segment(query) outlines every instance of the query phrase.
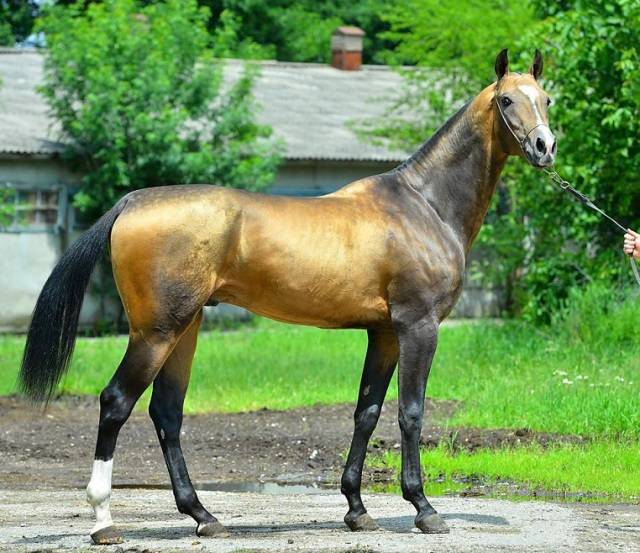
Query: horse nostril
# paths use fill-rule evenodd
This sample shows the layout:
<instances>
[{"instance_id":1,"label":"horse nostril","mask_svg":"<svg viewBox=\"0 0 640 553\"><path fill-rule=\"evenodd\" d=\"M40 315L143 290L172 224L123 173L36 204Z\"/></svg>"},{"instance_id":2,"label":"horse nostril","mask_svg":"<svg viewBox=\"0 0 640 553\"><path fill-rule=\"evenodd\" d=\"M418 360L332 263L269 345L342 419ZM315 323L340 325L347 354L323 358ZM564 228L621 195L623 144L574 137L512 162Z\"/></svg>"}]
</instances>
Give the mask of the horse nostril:
<instances>
[{"instance_id":1,"label":"horse nostril","mask_svg":"<svg viewBox=\"0 0 640 553\"><path fill-rule=\"evenodd\" d=\"M555 139L554 142L552 146L551 153L555 155L556 152L557 142Z\"/></svg>"},{"instance_id":2,"label":"horse nostril","mask_svg":"<svg viewBox=\"0 0 640 553\"><path fill-rule=\"evenodd\" d=\"M538 137L536 141L536 149L537 149L539 153L544 154L546 150L546 146L544 140L543 142L542 138Z\"/></svg>"}]
</instances>

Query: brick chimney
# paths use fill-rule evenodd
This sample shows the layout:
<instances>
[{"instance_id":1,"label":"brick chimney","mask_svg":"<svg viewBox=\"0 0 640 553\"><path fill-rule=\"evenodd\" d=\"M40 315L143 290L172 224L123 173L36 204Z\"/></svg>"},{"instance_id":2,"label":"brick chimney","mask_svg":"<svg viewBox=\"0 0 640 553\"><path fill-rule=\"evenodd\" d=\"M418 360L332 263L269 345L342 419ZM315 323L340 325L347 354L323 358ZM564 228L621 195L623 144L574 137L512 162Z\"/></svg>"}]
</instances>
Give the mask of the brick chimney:
<instances>
[{"instance_id":1,"label":"brick chimney","mask_svg":"<svg viewBox=\"0 0 640 553\"><path fill-rule=\"evenodd\" d=\"M331 39L332 55L332 66L337 69L350 71L359 70L362 64L362 60L363 38L365 34L363 30L354 26L343 26L336 29L332 35Z\"/></svg>"}]
</instances>

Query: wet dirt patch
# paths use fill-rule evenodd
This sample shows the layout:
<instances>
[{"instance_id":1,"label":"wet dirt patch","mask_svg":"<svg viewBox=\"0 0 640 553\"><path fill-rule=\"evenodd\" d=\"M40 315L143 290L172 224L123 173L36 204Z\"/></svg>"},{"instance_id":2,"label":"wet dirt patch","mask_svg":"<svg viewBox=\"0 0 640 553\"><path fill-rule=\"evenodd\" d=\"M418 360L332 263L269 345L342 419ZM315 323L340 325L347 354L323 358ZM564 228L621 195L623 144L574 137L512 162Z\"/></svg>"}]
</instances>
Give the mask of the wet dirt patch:
<instances>
[{"instance_id":1,"label":"wet dirt patch","mask_svg":"<svg viewBox=\"0 0 640 553\"><path fill-rule=\"evenodd\" d=\"M318 406L282 411L265 410L232 414L211 413L185 416L181 439L191 477L197 487L227 483L250 483L258 485L268 482L292 485L315 485L335 487L339 481L344 455L349 446L353 427L353 405ZM91 396L63 396L52 401L46 409L33 406L17 396L0 397L0 486L10 489L84 487L90 474L99 412L98 398ZM482 447L498 447L538 443L544 446L552 443L581 441L581 437L532 432L528 430L491 430L448 427L446 422L459 407L458 402L427 400L422 443L429 448L444 441L450 447L472 450ZM167 486L169 481L153 426L146 412L134 412L121 432L115 457L114 486ZM371 442L370 451L378 453L399 448L400 437L397 422L397 402L391 401L384 406L378 427ZM395 481L391 470L367 468L364 477L364 486Z\"/></svg>"}]
</instances>

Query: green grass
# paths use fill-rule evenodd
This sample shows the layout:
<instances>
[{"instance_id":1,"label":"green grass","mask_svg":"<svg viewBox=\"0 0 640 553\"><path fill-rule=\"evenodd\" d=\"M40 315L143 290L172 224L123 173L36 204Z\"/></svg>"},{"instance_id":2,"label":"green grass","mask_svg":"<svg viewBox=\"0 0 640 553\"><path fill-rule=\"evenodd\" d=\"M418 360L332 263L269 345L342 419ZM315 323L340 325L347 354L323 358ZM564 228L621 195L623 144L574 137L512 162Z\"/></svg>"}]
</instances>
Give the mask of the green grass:
<instances>
[{"instance_id":1,"label":"green grass","mask_svg":"<svg viewBox=\"0 0 640 553\"><path fill-rule=\"evenodd\" d=\"M506 481L516 485L524 491L535 492L551 492L556 498L585 499L579 494L588 493L594 499L610 501L640 501L640 448L637 442L619 443L598 441L582 445L559 445L546 449L534 446L495 450L479 450L473 453L465 452L451 453L446 446L421 451L421 462L425 476L426 492L431 495L459 491L467 486L459 482L461 478L480 477L483 483L490 485ZM375 467L392 467L397 474L400 470L400 455L394 451L373 458L368 462Z\"/></svg>"},{"instance_id":2,"label":"green grass","mask_svg":"<svg viewBox=\"0 0 640 553\"><path fill-rule=\"evenodd\" d=\"M571 307L551 326L541 328L522 322L464 324L442 328L438 350L429 382L428 394L436 398L461 400L464 404L449 424L485 427L523 427L559 433L573 433L610 438L640 436L640 302L635 298L616 303L601 290L594 289L574 299ZM202 332L197 351L186 406L186 412L251 410L263 407L282 409L319 403L355 402L366 343L365 331L328 331L261 321L240 332ZM126 337L107 337L99 339L79 339L71 369L60 387L64 392L97 394L109 380L125 349ZM13 392L23 341L22 337L0 337L0 395ZM389 397L397 397L395 381L390 388Z\"/></svg>"},{"instance_id":3,"label":"green grass","mask_svg":"<svg viewBox=\"0 0 640 553\"><path fill-rule=\"evenodd\" d=\"M571 298L571 304L551 326L543 327L512 321L500 326L489 324L446 329L442 333L428 392L432 397L462 399L465 407L454 417L452 424L488 427L523 427L553 432L615 437L622 435L640 437L640 300L636 294L621 301L605 288L593 287Z\"/></svg>"},{"instance_id":4,"label":"green grass","mask_svg":"<svg viewBox=\"0 0 640 553\"><path fill-rule=\"evenodd\" d=\"M185 412L220 411L232 412L265 408L282 409L319 403L351 402L356 400L363 357L366 346L366 333L362 331L323 331L311 328L279 324L266 320L261 321L244 330L225 332L204 332L200 335L185 407ZM79 338L70 370L59 389L67 393L81 393L98 394L107 383L121 359L126 347L127 337L106 337L101 339ZM13 393L24 337L0 337L0 394Z\"/></svg>"}]
</instances>

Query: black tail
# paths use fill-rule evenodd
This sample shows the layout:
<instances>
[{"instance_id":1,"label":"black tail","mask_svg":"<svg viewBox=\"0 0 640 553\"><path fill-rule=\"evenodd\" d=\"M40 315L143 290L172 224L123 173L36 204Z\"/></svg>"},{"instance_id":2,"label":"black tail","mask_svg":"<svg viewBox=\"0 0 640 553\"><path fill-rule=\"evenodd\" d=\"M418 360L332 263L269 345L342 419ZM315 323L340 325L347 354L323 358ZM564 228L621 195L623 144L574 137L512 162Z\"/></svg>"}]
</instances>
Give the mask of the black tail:
<instances>
[{"instance_id":1,"label":"black tail","mask_svg":"<svg viewBox=\"0 0 640 553\"><path fill-rule=\"evenodd\" d=\"M84 295L93 269L106 247L113 224L122 211L126 202L124 198L107 212L66 251L47 280L38 298L33 314L27 337L19 378L19 388L33 401L48 401L60 379L67 369L74 348L79 317Z\"/></svg>"}]
</instances>

